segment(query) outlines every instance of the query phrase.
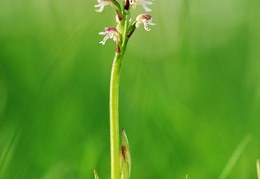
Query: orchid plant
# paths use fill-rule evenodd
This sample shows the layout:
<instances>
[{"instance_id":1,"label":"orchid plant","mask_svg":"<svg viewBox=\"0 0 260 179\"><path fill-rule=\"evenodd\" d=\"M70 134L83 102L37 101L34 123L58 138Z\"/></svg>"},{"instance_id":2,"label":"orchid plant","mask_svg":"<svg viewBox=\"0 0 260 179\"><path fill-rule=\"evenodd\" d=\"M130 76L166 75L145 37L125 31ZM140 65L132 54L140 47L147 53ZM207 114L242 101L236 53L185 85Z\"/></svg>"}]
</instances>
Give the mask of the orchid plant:
<instances>
[{"instance_id":1,"label":"orchid plant","mask_svg":"<svg viewBox=\"0 0 260 179\"><path fill-rule=\"evenodd\" d=\"M129 39L137 28L143 23L145 31L150 31L148 25L156 25L152 21L152 16L148 14L141 14L137 16L135 20L132 20L130 12L131 8L135 9L137 5L141 5L147 13L152 10L146 5L151 5L154 3L146 0L124 0L122 7L117 0L97 0L99 4L95 5L97 12L102 12L104 9L104 7L109 5L116 10L116 19L117 27L106 27L104 32L98 33L105 36L101 42L100 40L100 44L104 45L109 38L116 42L116 49L111 72L110 85L110 139L111 161L111 179L130 179L131 163L130 153L128 141L126 134L124 130L122 130L122 148L120 153L119 151L119 128L118 107L119 85L119 79L122 60L125 53L126 49ZM96 170L94 170L94 175L95 179L99 178L97 174Z\"/></svg>"}]
</instances>

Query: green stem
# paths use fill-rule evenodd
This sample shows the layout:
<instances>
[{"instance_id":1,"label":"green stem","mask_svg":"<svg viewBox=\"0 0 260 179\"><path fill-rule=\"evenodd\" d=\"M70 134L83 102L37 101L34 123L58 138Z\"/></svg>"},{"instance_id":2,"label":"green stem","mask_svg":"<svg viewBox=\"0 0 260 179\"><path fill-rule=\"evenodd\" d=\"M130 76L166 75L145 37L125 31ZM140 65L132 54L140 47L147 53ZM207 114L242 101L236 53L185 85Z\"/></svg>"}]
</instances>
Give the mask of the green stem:
<instances>
[{"instance_id":1,"label":"green stem","mask_svg":"<svg viewBox=\"0 0 260 179\"><path fill-rule=\"evenodd\" d=\"M123 27L120 28L120 32L122 35L121 44L117 44L117 51L114 58L112 68L110 82L110 139L111 161L111 179L119 179L120 177L120 163L119 142L119 119L118 114L119 84L120 75L121 67L122 60L125 52L128 41L126 31L128 28L128 22L124 20L122 22Z\"/></svg>"},{"instance_id":2,"label":"green stem","mask_svg":"<svg viewBox=\"0 0 260 179\"><path fill-rule=\"evenodd\" d=\"M124 52L122 53L116 53L114 59L112 67L110 83L110 137L111 157L111 179L119 179L120 172L120 168L119 147L119 127L118 108L119 88L119 81L121 65L122 60Z\"/></svg>"}]
</instances>

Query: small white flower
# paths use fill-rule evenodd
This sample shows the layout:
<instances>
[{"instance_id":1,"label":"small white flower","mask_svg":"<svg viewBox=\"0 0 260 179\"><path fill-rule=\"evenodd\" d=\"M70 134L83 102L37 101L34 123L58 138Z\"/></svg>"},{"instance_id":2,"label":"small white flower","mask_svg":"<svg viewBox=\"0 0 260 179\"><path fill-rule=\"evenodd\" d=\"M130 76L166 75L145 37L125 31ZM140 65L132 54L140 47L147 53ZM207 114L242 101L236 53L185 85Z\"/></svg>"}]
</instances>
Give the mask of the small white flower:
<instances>
[{"instance_id":1,"label":"small white flower","mask_svg":"<svg viewBox=\"0 0 260 179\"><path fill-rule=\"evenodd\" d=\"M105 6L110 5L112 6L114 4L110 1L112 0L97 0L99 4L94 6L97 7L101 7L95 11L99 12L102 12Z\"/></svg>"},{"instance_id":2,"label":"small white flower","mask_svg":"<svg viewBox=\"0 0 260 179\"><path fill-rule=\"evenodd\" d=\"M136 21L137 21L135 26L138 28L140 25L141 24L143 23L144 24L144 28L146 31L150 31L151 29L148 28L148 25L154 25L156 24L152 22L152 16L147 14L141 14L137 16Z\"/></svg>"},{"instance_id":3,"label":"small white flower","mask_svg":"<svg viewBox=\"0 0 260 179\"><path fill-rule=\"evenodd\" d=\"M143 7L146 11L146 12L153 11L147 7L147 5L151 5L154 3L149 1L143 0L129 0L130 3L133 7L134 9L136 6L137 5L142 5Z\"/></svg>"},{"instance_id":4,"label":"small white flower","mask_svg":"<svg viewBox=\"0 0 260 179\"><path fill-rule=\"evenodd\" d=\"M100 42L100 44L105 45L105 43L109 38L114 40L115 41L117 40L118 34L118 30L117 32L116 28L114 28L106 27L105 30L105 32L100 32L99 35L105 35L104 39Z\"/></svg>"}]
</instances>

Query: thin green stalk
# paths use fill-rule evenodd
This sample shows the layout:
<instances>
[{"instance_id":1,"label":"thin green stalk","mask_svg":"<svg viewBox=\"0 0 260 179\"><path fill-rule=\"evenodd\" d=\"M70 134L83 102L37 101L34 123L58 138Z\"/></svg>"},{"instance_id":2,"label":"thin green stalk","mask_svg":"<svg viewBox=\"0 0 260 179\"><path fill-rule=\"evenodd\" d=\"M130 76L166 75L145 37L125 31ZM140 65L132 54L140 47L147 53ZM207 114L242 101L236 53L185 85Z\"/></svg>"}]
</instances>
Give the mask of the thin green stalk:
<instances>
[{"instance_id":1,"label":"thin green stalk","mask_svg":"<svg viewBox=\"0 0 260 179\"><path fill-rule=\"evenodd\" d=\"M126 48L128 42L128 38L126 36L126 30L128 26L124 26L119 29L123 32L124 32L121 41L122 39L122 44L117 44L117 50L115 54L112 66L110 82L110 138L111 160L111 179L119 179L120 177L120 167L119 136L119 116L118 112L119 94L119 85L121 66L122 61ZM128 25L127 22L123 21L123 23L126 23L125 25Z\"/></svg>"},{"instance_id":2,"label":"thin green stalk","mask_svg":"<svg viewBox=\"0 0 260 179\"><path fill-rule=\"evenodd\" d=\"M120 76L121 64L124 52L118 53L116 51L112 67L110 83L110 137L111 157L111 179L119 179L120 173L120 166L119 147L119 127L118 108L119 88L119 80Z\"/></svg>"}]
</instances>

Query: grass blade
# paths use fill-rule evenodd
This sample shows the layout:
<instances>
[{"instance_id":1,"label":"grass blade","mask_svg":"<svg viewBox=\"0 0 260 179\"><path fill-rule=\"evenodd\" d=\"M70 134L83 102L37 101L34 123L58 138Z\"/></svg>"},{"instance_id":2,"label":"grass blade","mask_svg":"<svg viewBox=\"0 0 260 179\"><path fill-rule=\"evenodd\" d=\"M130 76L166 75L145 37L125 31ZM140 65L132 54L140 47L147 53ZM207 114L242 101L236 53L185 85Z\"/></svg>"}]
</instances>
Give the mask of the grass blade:
<instances>
[{"instance_id":1,"label":"grass blade","mask_svg":"<svg viewBox=\"0 0 260 179\"><path fill-rule=\"evenodd\" d=\"M260 179L260 159L257 159L256 165L257 173L257 178Z\"/></svg>"},{"instance_id":2,"label":"grass blade","mask_svg":"<svg viewBox=\"0 0 260 179\"><path fill-rule=\"evenodd\" d=\"M227 178L227 177L231 170L234 166L236 162L240 156L243 151L250 140L250 137L249 136L245 138L238 146L235 150L227 163L220 176L219 179L223 179Z\"/></svg>"}]
</instances>

